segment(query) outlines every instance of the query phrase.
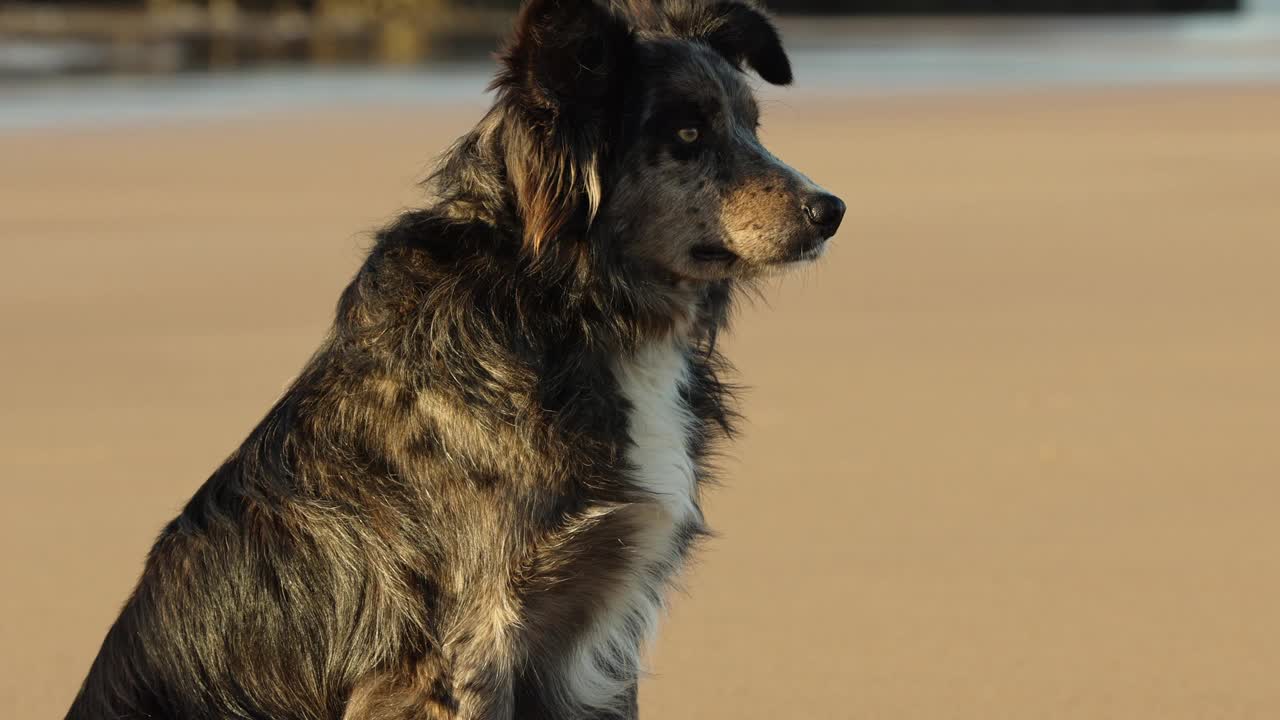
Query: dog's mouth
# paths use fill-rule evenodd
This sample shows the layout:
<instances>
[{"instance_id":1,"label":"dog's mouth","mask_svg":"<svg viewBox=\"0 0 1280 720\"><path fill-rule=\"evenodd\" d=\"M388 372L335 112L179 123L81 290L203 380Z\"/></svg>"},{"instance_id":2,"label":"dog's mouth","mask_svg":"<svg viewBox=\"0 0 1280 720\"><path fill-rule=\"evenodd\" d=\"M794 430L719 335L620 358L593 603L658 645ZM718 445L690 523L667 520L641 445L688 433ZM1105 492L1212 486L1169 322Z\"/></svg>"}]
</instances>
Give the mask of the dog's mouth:
<instances>
[{"instance_id":1,"label":"dog's mouth","mask_svg":"<svg viewBox=\"0 0 1280 720\"><path fill-rule=\"evenodd\" d=\"M700 263L731 264L739 259L737 255L722 245L702 244L693 247L690 251L690 255L692 259Z\"/></svg>"},{"instance_id":2,"label":"dog's mouth","mask_svg":"<svg viewBox=\"0 0 1280 720\"><path fill-rule=\"evenodd\" d=\"M787 264L809 262L816 260L822 256L825 250L827 243L827 238L820 238L805 243L794 250L780 262Z\"/></svg>"},{"instance_id":3,"label":"dog's mouth","mask_svg":"<svg viewBox=\"0 0 1280 720\"><path fill-rule=\"evenodd\" d=\"M794 259L797 262L811 261L820 258L824 253L826 246L826 241L825 239L801 249Z\"/></svg>"}]
</instances>

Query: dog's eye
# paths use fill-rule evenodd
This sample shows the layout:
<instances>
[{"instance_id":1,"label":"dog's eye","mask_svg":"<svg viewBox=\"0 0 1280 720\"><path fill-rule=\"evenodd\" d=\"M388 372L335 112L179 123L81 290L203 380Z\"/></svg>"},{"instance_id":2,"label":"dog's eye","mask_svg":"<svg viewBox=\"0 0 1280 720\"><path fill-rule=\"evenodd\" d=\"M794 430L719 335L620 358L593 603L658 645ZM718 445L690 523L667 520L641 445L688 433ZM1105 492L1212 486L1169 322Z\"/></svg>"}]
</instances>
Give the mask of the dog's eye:
<instances>
[{"instance_id":1,"label":"dog's eye","mask_svg":"<svg viewBox=\"0 0 1280 720\"><path fill-rule=\"evenodd\" d=\"M682 143L689 144L694 143L699 137L699 132L697 128L684 128L677 131L677 136Z\"/></svg>"}]
</instances>

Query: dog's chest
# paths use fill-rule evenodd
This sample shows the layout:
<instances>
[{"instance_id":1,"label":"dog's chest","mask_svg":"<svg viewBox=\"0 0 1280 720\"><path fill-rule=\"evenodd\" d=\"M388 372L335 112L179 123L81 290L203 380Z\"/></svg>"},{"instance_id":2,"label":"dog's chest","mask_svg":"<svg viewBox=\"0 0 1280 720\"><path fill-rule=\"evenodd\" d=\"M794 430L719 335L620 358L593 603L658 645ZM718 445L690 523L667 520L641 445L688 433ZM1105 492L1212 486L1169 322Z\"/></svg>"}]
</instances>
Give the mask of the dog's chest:
<instances>
[{"instance_id":1,"label":"dog's chest","mask_svg":"<svg viewBox=\"0 0 1280 720\"><path fill-rule=\"evenodd\" d=\"M689 363L686 347L676 340L664 339L652 343L616 360L614 371L621 395L630 405L627 422L629 439L625 457L632 469L632 480L640 490L651 495L657 510L657 525L673 524L677 525L693 518L697 514L694 458L690 455L690 437L695 421L684 398L689 379Z\"/></svg>"},{"instance_id":2,"label":"dog's chest","mask_svg":"<svg viewBox=\"0 0 1280 720\"><path fill-rule=\"evenodd\" d=\"M627 404L628 442L625 451L629 481L636 490L637 501L626 509L628 534L618 540L626 546L629 566L621 579L602 594L594 616L570 654L560 676L563 694L576 708L607 709L619 700L640 669L642 647L655 634L663 603L664 586L681 565L685 544L681 539L702 526L696 491L697 474L689 436L696 423L684 397L690 374L687 347L677 339L663 339L616 359L613 369L621 397Z\"/></svg>"}]
</instances>

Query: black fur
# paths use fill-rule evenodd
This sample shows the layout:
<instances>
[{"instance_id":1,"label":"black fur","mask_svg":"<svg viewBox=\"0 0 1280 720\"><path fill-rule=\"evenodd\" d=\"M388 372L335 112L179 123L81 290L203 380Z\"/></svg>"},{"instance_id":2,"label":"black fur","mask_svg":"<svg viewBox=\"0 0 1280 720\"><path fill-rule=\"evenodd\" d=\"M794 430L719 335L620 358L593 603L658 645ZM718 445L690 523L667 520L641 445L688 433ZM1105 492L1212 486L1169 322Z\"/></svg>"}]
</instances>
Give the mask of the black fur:
<instances>
[{"instance_id":1,"label":"black fur","mask_svg":"<svg viewBox=\"0 0 1280 720\"><path fill-rule=\"evenodd\" d=\"M563 718L588 716L548 688L545 678L634 562L626 547L639 519L632 509L650 500L627 461L629 404L612 371L616 358L691 323L684 405L697 421L687 438L699 481L708 477L707 456L733 426L732 394L714 339L729 315L738 279L691 282L628 254L620 222L597 223L597 210L614 202L609 188L625 172L622 159L645 131L628 115L651 83L641 44L704 43L733 63L744 61L771 82L789 82L790 70L772 27L754 7L733 2L608 9L587 0L534 0L524 9L498 79L496 106L446 156L432 182L439 199L430 209L406 213L383 231L341 300L332 332L283 397L159 536L137 587L109 632L69 713L68 720L308 720L426 718ZM634 668L617 668L632 688L595 717L635 717ZM694 520L676 528L677 557L705 531Z\"/></svg>"},{"instance_id":2,"label":"black fur","mask_svg":"<svg viewBox=\"0 0 1280 720\"><path fill-rule=\"evenodd\" d=\"M719 19L706 34L705 39L713 47L736 63L745 62L765 80L776 85L786 85L792 82L793 76L789 60L782 48L781 41L776 29L768 18L758 10L738 2L727 1L716 3L711 13Z\"/></svg>"}]
</instances>

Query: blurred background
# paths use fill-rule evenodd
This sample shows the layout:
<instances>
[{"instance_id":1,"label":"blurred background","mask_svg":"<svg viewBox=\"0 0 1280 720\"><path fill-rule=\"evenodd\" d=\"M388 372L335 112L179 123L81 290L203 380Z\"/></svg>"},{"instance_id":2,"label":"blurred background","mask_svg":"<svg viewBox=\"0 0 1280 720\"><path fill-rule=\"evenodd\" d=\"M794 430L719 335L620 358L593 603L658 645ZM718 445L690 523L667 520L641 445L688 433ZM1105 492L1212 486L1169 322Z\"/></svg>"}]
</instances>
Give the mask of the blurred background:
<instances>
[{"instance_id":1,"label":"blurred background","mask_svg":"<svg viewBox=\"0 0 1280 720\"><path fill-rule=\"evenodd\" d=\"M794 88L761 87L769 148L849 202L849 216L823 264L778 283L740 315L729 349L745 386L746 429L725 460L725 484L710 495L707 514L719 534L687 574L641 690L646 718L1280 718L1280 77L1280 0L776 0L797 78ZM0 2L0 529L4 552L0 634L0 717L60 718L135 579L154 535L257 421L322 338L338 295L370 244L370 230L425 200L418 185L435 156L484 112L493 47L509 27L514 3L431 0L129 0Z\"/></svg>"}]
</instances>

